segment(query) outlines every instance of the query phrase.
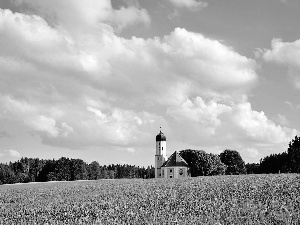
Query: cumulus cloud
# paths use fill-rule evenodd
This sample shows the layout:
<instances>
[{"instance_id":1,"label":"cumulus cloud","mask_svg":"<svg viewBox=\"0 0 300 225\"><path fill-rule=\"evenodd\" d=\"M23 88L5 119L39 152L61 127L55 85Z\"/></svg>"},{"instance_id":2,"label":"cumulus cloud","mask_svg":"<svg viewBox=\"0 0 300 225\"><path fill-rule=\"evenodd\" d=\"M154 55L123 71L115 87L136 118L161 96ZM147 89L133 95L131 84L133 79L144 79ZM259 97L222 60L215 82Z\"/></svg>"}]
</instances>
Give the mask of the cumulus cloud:
<instances>
[{"instance_id":1,"label":"cumulus cloud","mask_svg":"<svg viewBox=\"0 0 300 225\"><path fill-rule=\"evenodd\" d=\"M246 134L248 138L254 139L255 141L271 143L278 143L289 142L290 138L296 135L297 131L293 129L289 129L285 127L281 127L280 125L276 125L273 121L267 118L263 111L259 112L253 110L250 103L246 102L247 103L242 103L235 106L233 118L233 122Z\"/></svg>"},{"instance_id":2,"label":"cumulus cloud","mask_svg":"<svg viewBox=\"0 0 300 225\"><path fill-rule=\"evenodd\" d=\"M183 130L179 128L183 124L189 129L184 138L195 144L200 143L204 145L214 143L214 137L218 139L217 143L221 143L224 145L231 145L231 141L235 142L234 148L240 147L238 143L243 143L253 147L262 143L270 145L282 143L287 143L298 132L294 129L291 129L283 126L277 125L265 115L263 111L259 112L253 110L251 105L248 101L240 102L232 102L229 104L220 103L216 100L205 101L198 96L194 101L188 100L178 107L176 108L169 108L168 114L174 118L174 123L178 123L176 129L180 130L177 136Z\"/></svg>"},{"instance_id":3,"label":"cumulus cloud","mask_svg":"<svg viewBox=\"0 0 300 225\"><path fill-rule=\"evenodd\" d=\"M137 22L148 23L146 13L143 9L133 6L116 10L112 8L110 1L38 1L20 0L20 8L26 3L32 11L15 13L8 10L0 10L0 78L0 103L1 118L24 126L40 136L44 144L78 149L88 146L112 146L132 152L141 147L153 144L153 137L160 125L176 140L202 146L221 145L225 148L227 143L236 143L235 147L246 149L245 144L252 145L248 148L262 149L254 143L273 145L286 141L295 131L286 127L278 126L262 112L258 112L253 109L247 98L248 93L258 80L256 72L257 64L254 60L241 55L232 48L219 41L208 38L201 34L178 28L165 36L145 39L134 37L127 39L118 36L116 31Z\"/></svg>"},{"instance_id":4,"label":"cumulus cloud","mask_svg":"<svg viewBox=\"0 0 300 225\"><path fill-rule=\"evenodd\" d=\"M49 22L57 27L60 27L69 31L83 32L84 30L89 32L93 29L97 29L104 26L107 24L114 27L115 29L120 30L132 25L140 23L149 25L151 20L147 11L141 8L137 8L138 5L134 5L127 7L122 7L119 9L113 9L111 2L111 0L88 0L83 3L79 0L66 0L62 1L56 0L48 0L44 1L34 0L18 0L16 4L21 7L24 5L31 8L35 14L47 19Z\"/></svg>"},{"instance_id":5,"label":"cumulus cloud","mask_svg":"<svg viewBox=\"0 0 300 225\"><path fill-rule=\"evenodd\" d=\"M268 62L273 62L278 64L287 66L288 68L288 73L291 78L291 81L295 87L296 88L300 90L300 61L298 60L300 56L300 40L299 40L292 42L284 42L280 39L274 39L273 38L271 47L272 46L270 50L265 50L264 54L263 55L264 60Z\"/></svg>"},{"instance_id":6,"label":"cumulus cloud","mask_svg":"<svg viewBox=\"0 0 300 225\"><path fill-rule=\"evenodd\" d=\"M58 136L60 130L56 127L56 123L55 119L51 117L53 110L48 111L43 109L42 106L38 105L29 104L28 102L15 99L10 96L0 96L0 100L1 104L0 108L7 113L5 117L24 123L30 127L34 130L44 132L53 137ZM42 115L45 113L49 115L49 116Z\"/></svg>"},{"instance_id":7,"label":"cumulus cloud","mask_svg":"<svg viewBox=\"0 0 300 225\"><path fill-rule=\"evenodd\" d=\"M10 150L12 149L8 150L3 150L2 153L0 151L0 157L7 157L20 158L21 156L21 155L18 151L14 150Z\"/></svg>"},{"instance_id":8,"label":"cumulus cloud","mask_svg":"<svg viewBox=\"0 0 300 225\"><path fill-rule=\"evenodd\" d=\"M4 150L4 152L7 152L5 153L12 157L21 157L21 155L18 151L14 150Z\"/></svg>"},{"instance_id":9,"label":"cumulus cloud","mask_svg":"<svg viewBox=\"0 0 300 225\"><path fill-rule=\"evenodd\" d=\"M186 8L192 11L197 11L207 6L208 4L205 2L197 0L167 0L170 2L176 7L181 8L185 7Z\"/></svg>"},{"instance_id":10,"label":"cumulus cloud","mask_svg":"<svg viewBox=\"0 0 300 225\"><path fill-rule=\"evenodd\" d=\"M193 101L189 99L182 103L182 104L170 107L167 111L167 113L177 120L184 123L190 122L191 123L195 123L203 129L206 128L210 129L210 131L214 133L214 129L218 127L221 123L219 116L222 114L230 112L232 110L231 107L223 104L219 104L215 101L211 100L206 103L202 98L198 96Z\"/></svg>"}]
</instances>

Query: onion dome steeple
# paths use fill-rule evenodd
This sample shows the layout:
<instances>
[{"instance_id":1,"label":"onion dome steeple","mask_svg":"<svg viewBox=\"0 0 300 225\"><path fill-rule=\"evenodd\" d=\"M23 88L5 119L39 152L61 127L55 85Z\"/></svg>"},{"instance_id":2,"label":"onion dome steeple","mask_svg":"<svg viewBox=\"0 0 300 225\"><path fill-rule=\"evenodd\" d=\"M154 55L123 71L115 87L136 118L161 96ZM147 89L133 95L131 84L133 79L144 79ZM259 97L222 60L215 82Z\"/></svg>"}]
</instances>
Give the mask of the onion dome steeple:
<instances>
[{"instance_id":1,"label":"onion dome steeple","mask_svg":"<svg viewBox=\"0 0 300 225\"><path fill-rule=\"evenodd\" d=\"M156 141L166 141L166 137L165 136L160 129L160 133L156 136Z\"/></svg>"}]
</instances>

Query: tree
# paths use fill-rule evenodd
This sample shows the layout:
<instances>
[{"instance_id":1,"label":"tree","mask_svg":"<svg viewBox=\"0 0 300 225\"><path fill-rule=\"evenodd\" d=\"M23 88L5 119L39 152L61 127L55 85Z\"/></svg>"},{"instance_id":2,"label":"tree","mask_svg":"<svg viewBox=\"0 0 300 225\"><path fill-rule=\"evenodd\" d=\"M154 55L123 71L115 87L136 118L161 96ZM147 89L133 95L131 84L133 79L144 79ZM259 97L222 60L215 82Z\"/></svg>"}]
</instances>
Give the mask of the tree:
<instances>
[{"instance_id":1,"label":"tree","mask_svg":"<svg viewBox=\"0 0 300 225\"><path fill-rule=\"evenodd\" d=\"M14 171L13 171L9 165L6 164L2 164L1 162L0 167L0 184L11 184L16 182L16 179Z\"/></svg>"},{"instance_id":2,"label":"tree","mask_svg":"<svg viewBox=\"0 0 300 225\"><path fill-rule=\"evenodd\" d=\"M84 180L88 179L87 165L83 160L79 159L71 159L70 161L70 165L71 179L72 181L77 180Z\"/></svg>"},{"instance_id":3,"label":"tree","mask_svg":"<svg viewBox=\"0 0 300 225\"><path fill-rule=\"evenodd\" d=\"M45 161L43 160L41 160L37 158L29 158L29 166L30 164L29 173L30 181L33 182L38 181L38 179L39 175L43 168L45 164Z\"/></svg>"},{"instance_id":4,"label":"tree","mask_svg":"<svg viewBox=\"0 0 300 225\"><path fill-rule=\"evenodd\" d=\"M89 168L89 179L94 180L100 179L101 177L100 165L99 164L97 161L94 161L90 163Z\"/></svg>"},{"instance_id":5,"label":"tree","mask_svg":"<svg viewBox=\"0 0 300 225\"><path fill-rule=\"evenodd\" d=\"M199 176L217 175L224 174L225 172L226 167L221 161L218 155L210 154L209 154L204 151L200 150L201 151L188 149L187 150L183 150L179 152L180 156L187 162L190 168L191 175L192 177Z\"/></svg>"},{"instance_id":6,"label":"tree","mask_svg":"<svg viewBox=\"0 0 300 225\"><path fill-rule=\"evenodd\" d=\"M248 163L245 165L246 169L246 173L249 174L259 174L260 172L260 164L258 163Z\"/></svg>"},{"instance_id":7,"label":"tree","mask_svg":"<svg viewBox=\"0 0 300 225\"><path fill-rule=\"evenodd\" d=\"M290 171L289 158L288 154L285 152L277 154L272 154L268 156L267 156L260 160L260 173L277 173L282 172L280 173L285 173Z\"/></svg>"},{"instance_id":8,"label":"tree","mask_svg":"<svg viewBox=\"0 0 300 225\"><path fill-rule=\"evenodd\" d=\"M61 157L60 159L56 161L55 170L55 172L56 176L55 176L58 181L70 181L72 176L71 175L71 161L70 159L65 157Z\"/></svg>"},{"instance_id":9,"label":"tree","mask_svg":"<svg viewBox=\"0 0 300 225\"><path fill-rule=\"evenodd\" d=\"M227 175L231 175L246 174L246 170L245 163L238 152L234 150L230 150L226 149L220 154L220 158L223 163L227 166L226 173Z\"/></svg>"},{"instance_id":10,"label":"tree","mask_svg":"<svg viewBox=\"0 0 300 225\"><path fill-rule=\"evenodd\" d=\"M295 140L294 138L291 142L289 142L288 152L289 160L290 164L289 162L290 169L292 173L300 173L300 137L295 136Z\"/></svg>"},{"instance_id":11,"label":"tree","mask_svg":"<svg viewBox=\"0 0 300 225\"><path fill-rule=\"evenodd\" d=\"M26 158L26 157L14 162L7 164L0 163L0 184L13 183L20 182L20 183L37 181L35 182L57 181L62 180L67 181L91 179L104 179L127 178L154 178L155 168L152 166L146 169L143 167L141 168L137 166L115 164L100 166L98 162L94 161L89 165L80 159L71 159L63 157L57 160L41 160L37 158Z\"/></svg>"},{"instance_id":12,"label":"tree","mask_svg":"<svg viewBox=\"0 0 300 225\"><path fill-rule=\"evenodd\" d=\"M42 182L44 182L52 180L57 180L55 171L56 169L56 163L57 161L53 159L54 160L43 160L43 166L41 170L38 175L37 180L37 181ZM51 175L48 174L52 173L51 174Z\"/></svg>"}]
</instances>

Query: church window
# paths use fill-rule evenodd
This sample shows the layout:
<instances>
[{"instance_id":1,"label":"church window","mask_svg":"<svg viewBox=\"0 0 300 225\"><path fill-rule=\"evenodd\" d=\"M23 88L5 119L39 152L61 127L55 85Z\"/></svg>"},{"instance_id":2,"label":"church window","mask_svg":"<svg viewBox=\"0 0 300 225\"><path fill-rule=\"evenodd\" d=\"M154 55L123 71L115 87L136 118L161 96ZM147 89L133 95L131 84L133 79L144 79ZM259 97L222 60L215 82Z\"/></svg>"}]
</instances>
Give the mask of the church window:
<instances>
[{"instance_id":1,"label":"church window","mask_svg":"<svg viewBox=\"0 0 300 225\"><path fill-rule=\"evenodd\" d=\"M172 172L172 169L170 169L170 172Z\"/></svg>"},{"instance_id":2,"label":"church window","mask_svg":"<svg viewBox=\"0 0 300 225\"><path fill-rule=\"evenodd\" d=\"M181 169L183 168L179 169L179 175L183 175L183 169Z\"/></svg>"},{"instance_id":3,"label":"church window","mask_svg":"<svg viewBox=\"0 0 300 225\"><path fill-rule=\"evenodd\" d=\"M163 151L163 146L162 149Z\"/></svg>"},{"instance_id":4,"label":"church window","mask_svg":"<svg viewBox=\"0 0 300 225\"><path fill-rule=\"evenodd\" d=\"M159 156L158 159L159 161Z\"/></svg>"}]
</instances>

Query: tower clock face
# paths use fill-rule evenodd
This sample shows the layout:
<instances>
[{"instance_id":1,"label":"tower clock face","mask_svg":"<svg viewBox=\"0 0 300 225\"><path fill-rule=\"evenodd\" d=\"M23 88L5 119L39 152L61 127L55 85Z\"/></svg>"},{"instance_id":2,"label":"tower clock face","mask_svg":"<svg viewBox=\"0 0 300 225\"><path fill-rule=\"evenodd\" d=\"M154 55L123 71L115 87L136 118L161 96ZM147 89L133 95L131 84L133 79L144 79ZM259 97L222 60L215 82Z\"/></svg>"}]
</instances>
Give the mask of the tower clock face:
<instances>
[{"instance_id":1,"label":"tower clock face","mask_svg":"<svg viewBox=\"0 0 300 225\"><path fill-rule=\"evenodd\" d=\"M183 175L183 169L179 169L179 175Z\"/></svg>"}]
</instances>

